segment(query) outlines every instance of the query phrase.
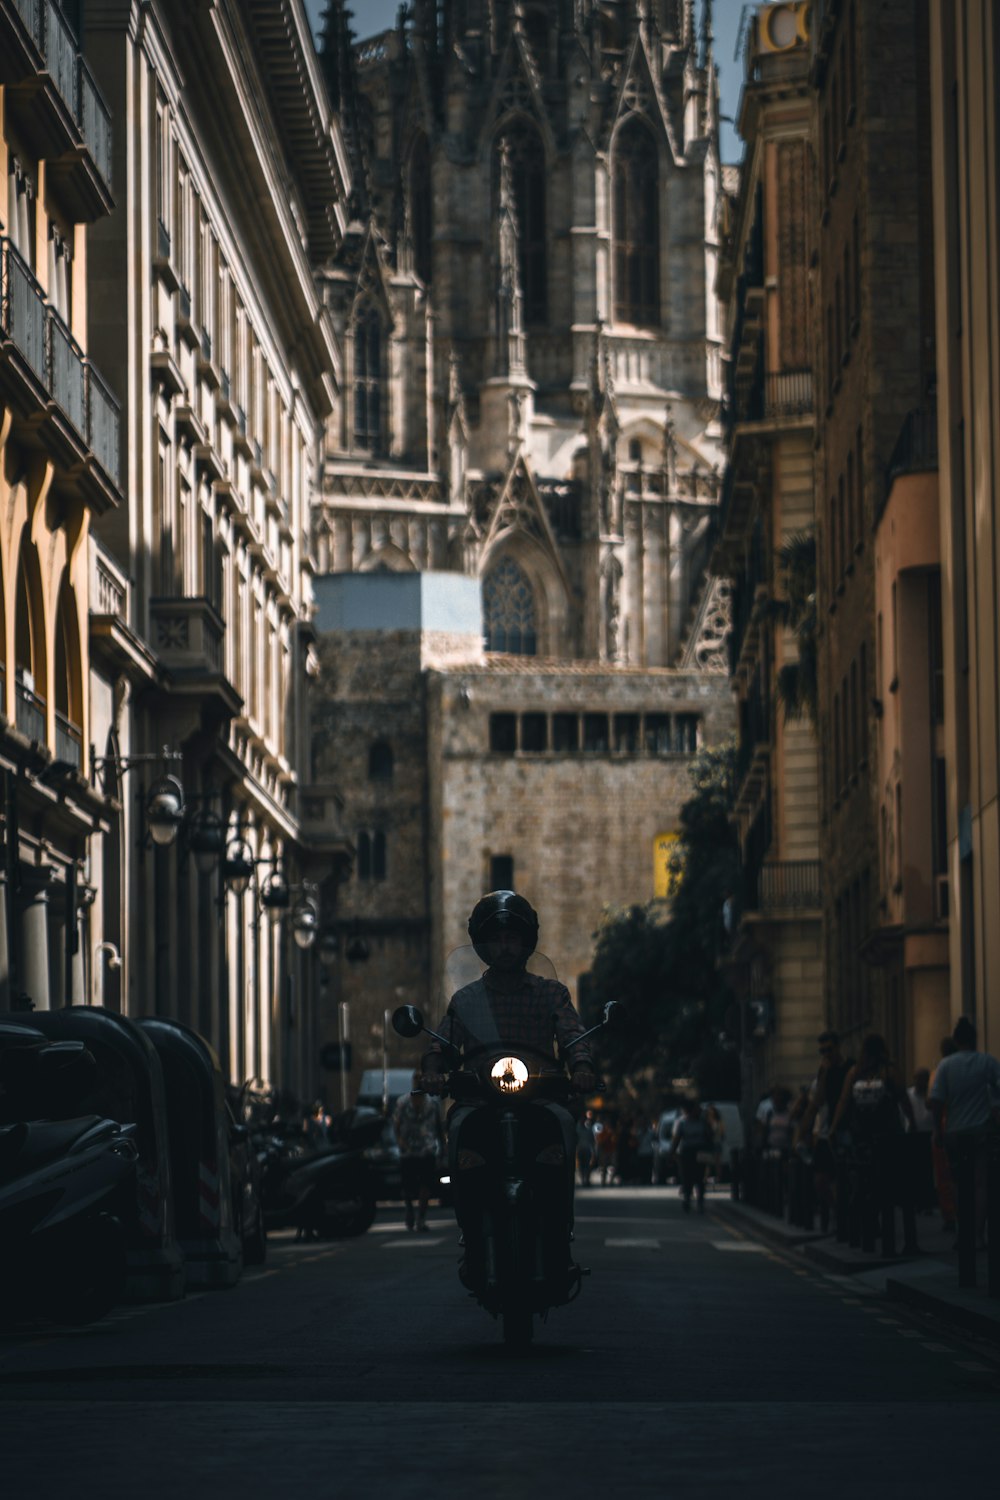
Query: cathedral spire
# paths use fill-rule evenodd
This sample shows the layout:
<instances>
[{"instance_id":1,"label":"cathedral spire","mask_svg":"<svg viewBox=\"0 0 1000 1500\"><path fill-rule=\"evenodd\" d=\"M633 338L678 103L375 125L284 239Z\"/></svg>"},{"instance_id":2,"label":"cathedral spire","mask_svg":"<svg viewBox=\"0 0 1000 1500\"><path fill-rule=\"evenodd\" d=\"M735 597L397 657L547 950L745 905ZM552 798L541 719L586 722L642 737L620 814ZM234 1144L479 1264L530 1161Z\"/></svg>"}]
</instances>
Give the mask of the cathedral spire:
<instances>
[{"instance_id":1,"label":"cathedral spire","mask_svg":"<svg viewBox=\"0 0 1000 1500\"><path fill-rule=\"evenodd\" d=\"M519 265L520 238L509 144L505 138L500 145L499 184L497 211L496 368L496 374L522 376L526 373L523 324L523 295Z\"/></svg>"}]
</instances>

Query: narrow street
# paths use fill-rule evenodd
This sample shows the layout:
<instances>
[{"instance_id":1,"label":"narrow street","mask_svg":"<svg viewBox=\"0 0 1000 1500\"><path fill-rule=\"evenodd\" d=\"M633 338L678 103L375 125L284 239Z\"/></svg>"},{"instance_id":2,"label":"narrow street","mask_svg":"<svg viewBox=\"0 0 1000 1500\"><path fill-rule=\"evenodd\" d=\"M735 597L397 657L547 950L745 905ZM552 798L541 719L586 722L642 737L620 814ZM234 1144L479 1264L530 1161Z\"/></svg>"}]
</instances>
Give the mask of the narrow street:
<instances>
[{"instance_id":1,"label":"narrow street","mask_svg":"<svg viewBox=\"0 0 1000 1500\"><path fill-rule=\"evenodd\" d=\"M456 1238L451 1217L438 1212L428 1235L406 1234L394 1206L384 1206L372 1231L358 1242L296 1245L289 1234L271 1238L269 1264L231 1291L192 1295L178 1305L125 1307L101 1324L77 1333L28 1330L0 1342L4 1494L36 1500L69 1492L106 1497L310 1495L420 1497L467 1491L494 1500L550 1495L555 1485L638 1496L776 1493L796 1483L815 1495L888 1496L919 1485L927 1493L988 1472L1000 1400L1000 1351L897 1307L847 1278L831 1276L749 1237L711 1197L705 1217L685 1218L673 1190L596 1189L578 1196L577 1254L594 1271L578 1304L553 1314L528 1355L509 1356L492 1321L463 1294L455 1278Z\"/></svg>"}]
</instances>

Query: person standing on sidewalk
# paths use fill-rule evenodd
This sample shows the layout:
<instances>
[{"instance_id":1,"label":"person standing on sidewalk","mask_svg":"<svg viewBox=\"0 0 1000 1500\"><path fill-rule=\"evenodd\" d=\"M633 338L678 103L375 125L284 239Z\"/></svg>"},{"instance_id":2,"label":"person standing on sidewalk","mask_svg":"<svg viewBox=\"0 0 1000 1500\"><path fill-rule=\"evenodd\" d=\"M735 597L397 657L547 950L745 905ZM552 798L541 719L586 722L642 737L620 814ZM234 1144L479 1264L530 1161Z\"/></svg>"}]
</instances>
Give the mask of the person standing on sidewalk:
<instances>
[{"instance_id":1,"label":"person standing on sidewalk","mask_svg":"<svg viewBox=\"0 0 1000 1500\"><path fill-rule=\"evenodd\" d=\"M706 1169L713 1159L713 1143L709 1125L697 1099L689 1098L683 1102L682 1112L673 1128L672 1149L679 1157L682 1201L684 1212L690 1213L692 1194L696 1195L698 1212L704 1214L705 1179Z\"/></svg>"},{"instance_id":2,"label":"person standing on sidewalk","mask_svg":"<svg viewBox=\"0 0 1000 1500\"><path fill-rule=\"evenodd\" d=\"M411 1091L398 1099L393 1116L393 1127L400 1151L402 1185L407 1230L427 1231L426 1215L430 1194L435 1185L437 1161L444 1148L444 1133L440 1110L436 1099L423 1090L420 1072L414 1072Z\"/></svg>"},{"instance_id":3,"label":"person standing on sidewalk","mask_svg":"<svg viewBox=\"0 0 1000 1500\"><path fill-rule=\"evenodd\" d=\"M961 1181L961 1168L970 1169L975 1195L975 1231L977 1248L984 1248L987 1203L986 1198L989 1141L990 1133L1000 1125L1000 1061L988 1054L977 1052L977 1030L969 1018L962 1016L952 1031L957 1050L938 1065L929 1097L929 1104L935 1118L935 1139L944 1141L956 1180Z\"/></svg>"}]
</instances>

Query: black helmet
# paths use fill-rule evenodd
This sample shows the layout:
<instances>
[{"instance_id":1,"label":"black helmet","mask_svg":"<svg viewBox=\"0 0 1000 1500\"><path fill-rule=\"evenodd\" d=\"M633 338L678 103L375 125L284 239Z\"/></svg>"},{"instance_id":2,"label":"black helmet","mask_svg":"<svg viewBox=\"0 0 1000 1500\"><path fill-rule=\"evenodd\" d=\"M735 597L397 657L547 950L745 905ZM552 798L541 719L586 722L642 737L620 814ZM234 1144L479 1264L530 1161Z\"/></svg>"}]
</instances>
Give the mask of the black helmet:
<instances>
[{"instance_id":1,"label":"black helmet","mask_svg":"<svg viewBox=\"0 0 1000 1500\"><path fill-rule=\"evenodd\" d=\"M537 944L539 925L537 915L526 899L510 890L501 890L486 894L477 903L469 919L468 930L473 945L478 955L484 962L488 962L487 956L480 947L493 933L505 927L513 927L519 931L525 943L525 960L533 952Z\"/></svg>"}]
</instances>

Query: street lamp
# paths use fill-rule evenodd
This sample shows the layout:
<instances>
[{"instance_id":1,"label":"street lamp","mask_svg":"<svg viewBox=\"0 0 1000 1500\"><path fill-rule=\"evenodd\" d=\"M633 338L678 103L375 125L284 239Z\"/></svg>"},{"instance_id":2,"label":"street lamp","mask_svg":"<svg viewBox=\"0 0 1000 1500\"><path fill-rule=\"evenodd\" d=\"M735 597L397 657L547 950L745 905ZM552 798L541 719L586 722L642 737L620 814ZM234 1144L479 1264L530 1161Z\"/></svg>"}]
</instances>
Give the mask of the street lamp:
<instances>
[{"instance_id":1,"label":"street lamp","mask_svg":"<svg viewBox=\"0 0 1000 1500\"><path fill-rule=\"evenodd\" d=\"M223 879L229 888L237 895L243 895L248 888L255 873L255 861L249 845L244 839L239 838L230 842L226 848L222 866Z\"/></svg>"},{"instance_id":2,"label":"street lamp","mask_svg":"<svg viewBox=\"0 0 1000 1500\"><path fill-rule=\"evenodd\" d=\"M319 922L319 913L317 903L311 895L305 894L300 897L292 911L291 918L291 926L294 941L300 949L306 950L312 946L317 935Z\"/></svg>"},{"instance_id":3,"label":"street lamp","mask_svg":"<svg viewBox=\"0 0 1000 1500\"><path fill-rule=\"evenodd\" d=\"M186 840L187 846L193 855L196 866L200 874L209 875L222 858L225 845L225 829L220 815L211 809L205 809L195 815L190 824Z\"/></svg>"},{"instance_id":4,"label":"street lamp","mask_svg":"<svg viewBox=\"0 0 1000 1500\"><path fill-rule=\"evenodd\" d=\"M151 788L146 805L146 818L151 838L157 846L166 847L174 843L184 818L184 796L182 784L174 775L165 775Z\"/></svg>"}]
</instances>

